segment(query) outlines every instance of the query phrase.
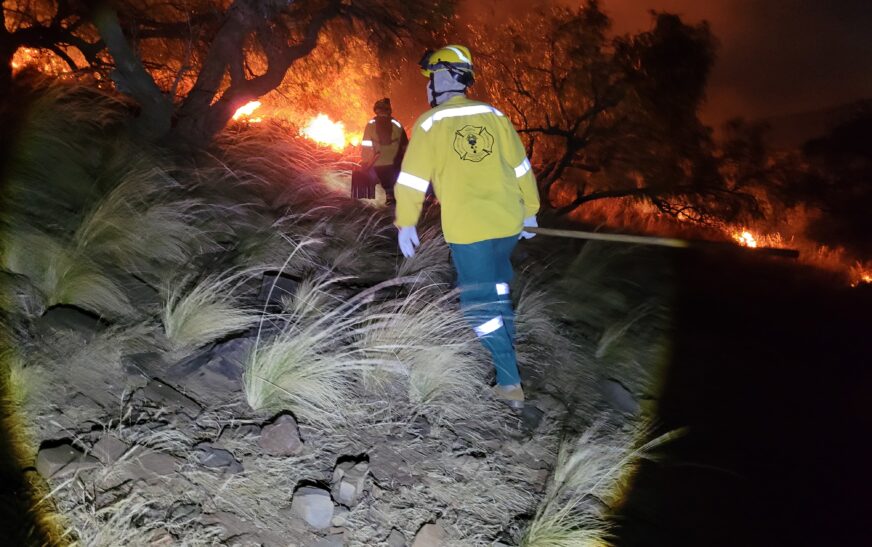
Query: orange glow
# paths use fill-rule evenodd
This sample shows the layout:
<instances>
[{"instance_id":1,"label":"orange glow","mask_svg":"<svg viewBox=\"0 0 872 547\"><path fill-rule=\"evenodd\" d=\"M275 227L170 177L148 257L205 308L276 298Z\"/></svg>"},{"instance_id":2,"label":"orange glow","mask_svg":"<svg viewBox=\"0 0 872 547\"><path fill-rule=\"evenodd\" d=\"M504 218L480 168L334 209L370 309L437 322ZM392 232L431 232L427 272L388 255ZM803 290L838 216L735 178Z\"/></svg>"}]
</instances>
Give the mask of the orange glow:
<instances>
[{"instance_id":1,"label":"orange glow","mask_svg":"<svg viewBox=\"0 0 872 547\"><path fill-rule=\"evenodd\" d=\"M333 122L326 114L320 113L309 121L309 122L301 131L302 135L314 141L332 148L338 151L344 150L348 145L357 145L360 141L359 135L348 136L346 133L344 123L340 121Z\"/></svg>"},{"instance_id":2,"label":"orange glow","mask_svg":"<svg viewBox=\"0 0 872 547\"><path fill-rule=\"evenodd\" d=\"M238 108L232 117L232 119L237 121L242 120L252 123L257 123L262 121L262 117L251 117L254 111L258 109L263 104L259 101L251 101Z\"/></svg>"},{"instance_id":3,"label":"orange glow","mask_svg":"<svg viewBox=\"0 0 872 547\"><path fill-rule=\"evenodd\" d=\"M15 51L10 63L13 73L17 73L26 68L34 68L44 74L58 76L70 72L70 67L57 55L49 50L26 47L21 47Z\"/></svg>"},{"instance_id":4,"label":"orange glow","mask_svg":"<svg viewBox=\"0 0 872 547\"><path fill-rule=\"evenodd\" d=\"M851 284L852 287L857 287L861 285L865 285L872 284L872 264L868 264L864 265L859 262L858 261L851 270L851 275L852 279Z\"/></svg>"}]
</instances>

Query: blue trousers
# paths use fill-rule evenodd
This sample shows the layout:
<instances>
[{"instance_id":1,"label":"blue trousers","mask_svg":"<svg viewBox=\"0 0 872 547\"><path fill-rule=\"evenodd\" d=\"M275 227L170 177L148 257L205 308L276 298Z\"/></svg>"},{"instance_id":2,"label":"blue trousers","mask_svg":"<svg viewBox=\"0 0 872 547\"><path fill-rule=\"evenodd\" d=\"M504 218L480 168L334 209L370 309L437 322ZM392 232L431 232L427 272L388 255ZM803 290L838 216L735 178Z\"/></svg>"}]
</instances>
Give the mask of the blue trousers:
<instances>
[{"instance_id":1,"label":"blue trousers","mask_svg":"<svg viewBox=\"0 0 872 547\"><path fill-rule=\"evenodd\" d=\"M518 240L517 235L511 237L487 240L470 244L449 244L460 290L460 300L463 313L484 345L492 354L496 372L497 385L520 384L520 379L514 347L515 329L514 314L509 293L509 284L513 276L510 256Z\"/></svg>"}]
</instances>

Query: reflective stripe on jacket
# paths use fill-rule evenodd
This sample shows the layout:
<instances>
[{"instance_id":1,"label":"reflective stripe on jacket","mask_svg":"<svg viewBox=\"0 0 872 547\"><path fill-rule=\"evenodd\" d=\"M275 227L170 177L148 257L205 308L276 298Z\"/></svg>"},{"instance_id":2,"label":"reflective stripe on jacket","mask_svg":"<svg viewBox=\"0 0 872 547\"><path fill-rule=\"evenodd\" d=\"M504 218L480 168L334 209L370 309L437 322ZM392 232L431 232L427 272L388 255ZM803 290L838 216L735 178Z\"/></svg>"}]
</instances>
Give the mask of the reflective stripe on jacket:
<instances>
[{"instance_id":1,"label":"reflective stripe on jacket","mask_svg":"<svg viewBox=\"0 0 872 547\"><path fill-rule=\"evenodd\" d=\"M485 103L457 96L423 114L415 123L395 189L396 201L396 225L400 227L417 225L428 184L432 182L434 191L441 204L442 226L446 241L450 243L466 244L491 239L507 237L521 232L524 218L535 215L540 205L536 182L522 142L509 119L497 109Z\"/></svg>"},{"instance_id":2,"label":"reflective stripe on jacket","mask_svg":"<svg viewBox=\"0 0 872 547\"><path fill-rule=\"evenodd\" d=\"M391 126L389 138L380 139L376 128L377 118L373 118L366 126L361 143L361 153L364 164L371 164L375 166L393 165L398 159L398 155L402 154L408 142L408 138L400 122L393 118L389 118Z\"/></svg>"}]
</instances>

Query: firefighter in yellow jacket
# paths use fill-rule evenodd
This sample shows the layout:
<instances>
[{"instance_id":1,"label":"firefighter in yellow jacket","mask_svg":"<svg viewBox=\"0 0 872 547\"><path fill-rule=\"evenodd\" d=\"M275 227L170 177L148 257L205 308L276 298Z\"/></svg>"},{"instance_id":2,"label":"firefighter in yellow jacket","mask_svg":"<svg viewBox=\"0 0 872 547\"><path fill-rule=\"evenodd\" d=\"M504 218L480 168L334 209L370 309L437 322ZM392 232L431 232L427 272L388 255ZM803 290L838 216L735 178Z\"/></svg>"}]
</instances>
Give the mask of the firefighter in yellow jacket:
<instances>
[{"instance_id":1,"label":"firefighter in yellow jacket","mask_svg":"<svg viewBox=\"0 0 872 547\"><path fill-rule=\"evenodd\" d=\"M392 206L395 202L394 189L404 152L408 143L408 138L404 129L399 121L392 117L392 110L389 98L384 98L377 101L374 106L375 117L368 122L361 142L363 165L372 165L380 183L385 191L387 204Z\"/></svg>"},{"instance_id":2,"label":"firefighter in yellow jacket","mask_svg":"<svg viewBox=\"0 0 872 547\"><path fill-rule=\"evenodd\" d=\"M522 230L526 226L536 226L539 198L535 179L523 145L510 120L492 105L468 99L465 91L475 81L471 54L465 46L451 45L425 55L421 62L422 72L429 80L427 91L432 109L420 116L414 126L395 189L397 204L395 225L399 228L398 241L404 256L411 257L420 243L416 228L427 188L430 182L441 205L441 217L444 236L450 247L461 293L461 305L474 330L493 357L496 373L495 395L517 409L523 406L524 397L514 349L514 314L509 293L509 284L513 275L510 256L518 240L535 235Z\"/></svg>"}]
</instances>

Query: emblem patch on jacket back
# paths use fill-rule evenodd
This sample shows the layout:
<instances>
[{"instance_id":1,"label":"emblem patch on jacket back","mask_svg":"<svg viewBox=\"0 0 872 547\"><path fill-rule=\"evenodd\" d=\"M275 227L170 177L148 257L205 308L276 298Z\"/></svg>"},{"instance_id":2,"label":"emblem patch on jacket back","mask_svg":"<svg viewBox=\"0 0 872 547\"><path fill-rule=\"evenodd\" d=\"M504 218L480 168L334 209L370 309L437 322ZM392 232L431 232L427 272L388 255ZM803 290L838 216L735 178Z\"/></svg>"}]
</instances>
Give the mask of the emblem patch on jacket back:
<instances>
[{"instance_id":1,"label":"emblem patch on jacket back","mask_svg":"<svg viewBox=\"0 0 872 547\"><path fill-rule=\"evenodd\" d=\"M493 150L494 138L486 127L467 125L455 132L453 147L460 159L475 162L479 162L491 154Z\"/></svg>"}]
</instances>

